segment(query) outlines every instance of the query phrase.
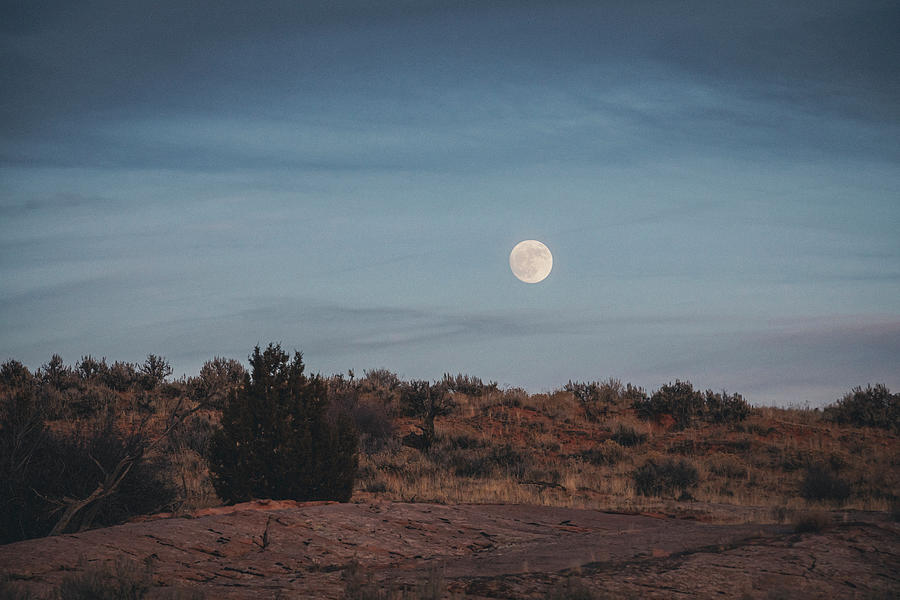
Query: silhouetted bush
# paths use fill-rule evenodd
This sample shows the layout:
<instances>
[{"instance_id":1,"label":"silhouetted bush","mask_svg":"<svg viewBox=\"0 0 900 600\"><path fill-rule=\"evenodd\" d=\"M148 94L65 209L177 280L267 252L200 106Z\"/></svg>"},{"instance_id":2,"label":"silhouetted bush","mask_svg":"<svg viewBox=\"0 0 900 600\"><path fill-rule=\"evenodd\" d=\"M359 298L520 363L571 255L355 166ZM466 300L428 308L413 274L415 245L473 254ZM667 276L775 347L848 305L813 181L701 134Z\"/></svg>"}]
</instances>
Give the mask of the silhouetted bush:
<instances>
[{"instance_id":1,"label":"silhouetted bush","mask_svg":"<svg viewBox=\"0 0 900 600\"><path fill-rule=\"evenodd\" d=\"M833 422L861 427L865 426L900 430L900 394L891 394L889 389L883 384L877 384L873 387L868 385L865 389L857 387L833 404L824 408L824 417Z\"/></svg>"},{"instance_id":2,"label":"silhouetted bush","mask_svg":"<svg viewBox=\"0 0 900 600\"><path fill-rule=\"evenodd\" d=\"M101 378L102 383L113 390L120 392L127 391L142 381L138 374L135 365L131 363L117 361L104 372Z\"/></svg>"},{"instance_id":3,"label":"silhouetted bush","mask_svg":"<svg viewBox=\"0 0 900 600\"><path fill-rule=\"evenodd\" d=\"M751 414L749 404L738 394L718 393L708 390L704 393L694 389L690 381L677 381L664 385L650 397L635 400L632 405L642 419L658 419L664 415L671 415L679 427L688 427L698 418L708 422L720 423L741 421Z\"/></svg>"},{"instance_id":4,"label":"silhouetted bush","mask_svg":"<svg viewBox=\"0 0 900 600\"><path fill-rule=\"evenodd\" d=\"M104 357L99 361L88 355L82 357L77 367L76 371L80 375L81 379L85 381L101 377L107 373L109 368Z\"/></svg>"},{"instance_id":5,"label":"silhouetted bush","mask_svg":"<svg viewBox=\"0 0 900 600\"><path fill-rule=\"evenodd\" d=\"M37 375L41 380L41 383L58 391L62 391L68 388L76 386L78 381L78 376L71 368L65 365L63 360L59 354L54 354L49 361L40 368Z\"/></svg>"},{"instance_id":6,"label":"silhouetted bush","mask_svg":"<svg viewBox=\"0 0 900 600\"><path fill-rule=\"evenodd\" d=\"M349 501L357 468L358 436L348 416L342 413L332 425L327 418L328 403L326 383L318 376L306 378L301 354L296 352L292 360L278 345L271 344L262 352L257 345L250 357L252 374L246 376L244 384L224 407L220 428L210 441L209 462L215 488L219 496L229 502L239 502L257 498Z\"/></svg>"},{"instance_id":7,"label":"silhouetted bush","mask_svg":"<svg viewBox=\"0 0 900 600\"><path fill-rule=\"evenodd\" d=\"M146 360L139 368L143 385L147 389L154 389L163 384L173 371L167 360L163 357L152 354L149 354Z\"/></svg>"},{"instance_id":8,"label":"silhouetted bush","mask_svg":"<svg viewBox=\"0 0 900 600\"><path fill-rule=\"evenodd\" d=\"M634 428L619 424L616 431L611 437L611 439L623 447L634 447L646 442L648 435L644 433L637 432Z\"/></svg>"},{"instance_id":9,"label":"silhouetted bush","mask_svg":"<svg viewBox=\"0 0 900 600\"><path fill-rule=\"evenodd\" d=\"M851 492L849 483L844 480L830 470L822 466L814 465L807 469L801 484L801 494L805 499L815 501L822 501L843 502L849 497Z\"/></svg>"},{"instance_id":10,"label":"silhouetted bush","mask_svg":"<svg viewBox=\"0 0 900 600\"><path fill-rule=\"evenodd\" d=\"M633 473L636 489L639 494L649 496L671 495L677 491L686 492L688 488L695 486L699 480L698 471L692 464L683 459L676 460L668 459L658 462L654 459L650 459Z\"/></svg>"}]
</instances>

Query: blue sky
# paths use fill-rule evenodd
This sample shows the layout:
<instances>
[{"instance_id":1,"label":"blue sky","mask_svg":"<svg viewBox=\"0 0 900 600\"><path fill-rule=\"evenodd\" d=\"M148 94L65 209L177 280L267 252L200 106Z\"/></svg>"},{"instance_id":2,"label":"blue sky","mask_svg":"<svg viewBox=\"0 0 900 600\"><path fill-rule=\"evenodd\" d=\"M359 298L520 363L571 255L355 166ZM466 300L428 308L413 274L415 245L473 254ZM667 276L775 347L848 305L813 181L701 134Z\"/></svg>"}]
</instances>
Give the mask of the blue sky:
<instances>
[{"instance_id":1,"label":"blue sky","mask_svg":"<svg viewBox=\"0 0 900 600\"><path fill-rule=\"evenodd\" d=\"M149 352L166 355L178 373L194 374L213 355L244 359L254 344L275 341L303 351L310 369L327 373L387 367L407 377L435 378L461 371L540 392L574 379L622 378L652 389L678 377L704 388L728 388L760 404L825 404L854 386L879 381L900 389L900 47L897 3L444 2L3 2L0 38L0 355L37 367L57 351L70 363L85 354L139 362ZM540 285L521 284L509 271L507 255L516 242L528 238L544 241L554 254L554 270Z\"/></svg>"}]
</instances>

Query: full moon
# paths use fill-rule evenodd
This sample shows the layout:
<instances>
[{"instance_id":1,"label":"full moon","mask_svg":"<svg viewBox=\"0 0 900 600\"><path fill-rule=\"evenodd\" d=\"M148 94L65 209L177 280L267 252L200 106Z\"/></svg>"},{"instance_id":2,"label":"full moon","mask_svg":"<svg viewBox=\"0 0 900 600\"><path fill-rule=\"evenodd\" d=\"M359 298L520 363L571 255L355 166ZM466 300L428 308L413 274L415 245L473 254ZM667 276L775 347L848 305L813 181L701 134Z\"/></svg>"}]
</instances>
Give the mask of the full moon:
<instances>
[{"instance_id":1,"label":"full moon","mask_svg":"<svg viewBox=\"0 0 900 600\"><path fill-rule=\"evenodd\" d=\"M522 281L528 283L537 283L545 279L551 271L553 262L552 256L547 246L537 240L526 240L518 243L512 250L509 259L510 268L515 276Z\"/></svg>"}]
</instances>

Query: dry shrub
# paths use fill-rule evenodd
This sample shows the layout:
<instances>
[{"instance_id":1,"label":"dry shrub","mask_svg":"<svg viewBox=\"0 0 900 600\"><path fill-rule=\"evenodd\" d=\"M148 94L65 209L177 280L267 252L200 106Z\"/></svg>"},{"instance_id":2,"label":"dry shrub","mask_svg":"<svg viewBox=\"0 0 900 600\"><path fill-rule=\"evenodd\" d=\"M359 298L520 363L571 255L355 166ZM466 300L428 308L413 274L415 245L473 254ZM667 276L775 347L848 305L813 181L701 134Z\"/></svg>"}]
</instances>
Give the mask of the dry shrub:
<instances>
[{"instance_id":1,"label":"dry shrub","mask_svg":"<svg viewBox=\"0 0 900 600\"><path fill-rule=\"evenodd\" d=\"M435 464L450 470L455 476L465 478L487 478L499 474L503 474L519 479L524 476L530 464L528 457L508 444L487 446L472 438L461 436L433 446L428 453L429 459Z\"/></svg>"},{"instance_id":2,"label":"dry shrub","mask_svg":"<svg viewBox=\"0 0 900 600\"><path fill-rule=\"evenodd\" d=\"M821 511L810 511L796 515L793 521L794 531L798 533L818 533L823 531L830 527L832 523L831 517L827 512Z\"/></svg>"},{"instance_id":3,"label":"dry shrub","mask_svg":"<svg viewBox=\"0 0 900 600\"><path fill-rule=\"evenodd\" d=\"M732 479L742 478L746 476L748 471L746 466L740 459L728 454L717 453L707 458L706 463L707 469L713 474Z\"/></svg>"},{"instance_id":4,"label":"dry shrub","mask_svg":"<svg viewBox=\"0 0 900 600\"><path fill-rule=\"evenodd\" d=\"M640 467L634 471L633 476L637 492L645 496L654 496L671 495L678 491L684 495L688 489L696 485L699 481L699 475L695 466L687 460L681 459L676 460L668 458L660 461L651 458Z\"/></svg>"},{"instance_id":5,"label":"dry shrub","mask_svg":"<svg viewBox=\"0 0 900 600\"><path fill-rule=\"evenodd\" d=\"M606 440L597 447L586 450L581 453L582 458L591 464L598 466L611 466L623 460L625 456L625 450L621 445L612 439Z\"/></svg>"},{"instance_id":6,"label":"dry shrub","mask_svg":"<svg viewBox=\"0 0 900 600\"><path fill-rule=\"evenodd\" d=\"M649 398L636 398L632 404L642 418L658 420L665 415L671 415L680 428L690 427L696 418L711 423L730 423L742 421L750 415L750 407L740 394L717 393L710 390L703 392L694 389L690 381L677 381L664 385Z\"/></svg>"},{"instance_id":7,"label":"dry shrub","mask_svg":"<svg viewBox=\"0 0 900 600\"><path fill-rule=\"evenodd\" d=\"M605 381L581 382L574 382L570 380L563 389L574 397L582 408L588 421L595 422L619 405L626 402L630 403L645 399L645 393L643 388L634 386L630 383L624 386L620 380L614 378L610 378Z\"/></svg>"},{"instance_id":8,"label":"dry shrub","mask_svg":"<svg viewBox=\"0 0 900 600\"><path fill-rule=\"evenodd\" d=\"M360 435L360 445L362 450L369 454L374 453L383 448L393 434L394 430L393 422L388 407L371 402L361 402L349 413Z\"/></svg>"},{"instance_id":9,"label":"dry shrub","mask_svg":"<svg viewBox=\"0 0 900 600\"><path fill-rule=\"evenodd\" d=\"M37 598L19 582L15 581L14 577L6 573L0 573L0 600L34 600Z\"/></svg>"},{"instance_id":10,"label":"dry shrub","mask_svg":"<svg viewBox=\"0 0 900 600\"><path fill-rule=\"evenodd\" d=\"M132 561L121 559L110 565L87 568L80 572L65 577L56 591L56 597L60 600L138 600L144 598L151 586L151 572L148 565L141 565Z\"/></svg>"},{"instance_id":11,"label":"dry shrub","mask_svg":"<svg viewBox=\"0 0 900 600\"><path fill-rule=\"evenodd\" d=\"M545 600L595 600L596 596L580 579L570 576L563 580L560 580L551 588L547 592L545 596Z\"/></svg>"},{"instance_id":12,"label":"dry shrub","mask_svg":"<svg viewBox=\"0 0 900 600\"><path fill-rule=\"evenodd\" d=\"M446 589L442 567L432 566L425 575L412 585L402 585L395 582L386 582L382 584L376 580L373 573L354 560L344 567L341 578L344 583L344 600L441 600L444 596Z\"/></svg>"},{"instance_id":13,"label":"dry shrub","mask_svg":"<svg viewBox=\"0 0 900 600\"><path fill-rule=\"evenodd\" d=\"M850 496L850 484L823 466L811 466L805 473L801 486L801 495L808 501L828 501L842 503Z\"/></svg>"},{"instance_id":14,"label":"dry shrub","mask_svg":"<svg viewBox=\"0 0 900 600\"><path fill-rule=\"evenodd\" d=\"M149 562L139 563L125 559L120 559L112 563L85 567L83 560L80 565L81 571L65 577L50 597L54 600L140 600L147 597L158 598L162 600L202 600L206 597L204 591L194 588L153 588L152 583L152 570Z\"/></svg>"},{"instance_id":15,"label":"dry shrub","mask_svg":"<svg viewBox=\"0 0 900 600\"><path fill-rule=\"evenodd\" d=\"M889 389L883 384L877 384L873 387L870 385L865 388L857 387L833 404L825 408L824 413L825 418L837 423L848 424L859 427L875 427L895 430L900 429L900 394L891 394Z\"/></svg>"},{"instance_id":16,"label":"dry shrub","mask_svg":"<svg viewBox=\"0 0 900 600\"><path fill-rule=\"evenodd\" d=\"M788 508L782 505L772 507L771 511L772 517L777 523L784 523L790 513Z\"/></svg>"},{"instance_id":17,"label":"dry shrub","mask_svg":"<svg viewBox=\"0 0 900 600\"><path fill-rule=\"evenodd\" d=\"M648 435L645 433L641 433L630 427L620 424L617 428L616 432L610 438L621 446L630 448L637 446L647 441Z\"/></svg>"}]
</instances>

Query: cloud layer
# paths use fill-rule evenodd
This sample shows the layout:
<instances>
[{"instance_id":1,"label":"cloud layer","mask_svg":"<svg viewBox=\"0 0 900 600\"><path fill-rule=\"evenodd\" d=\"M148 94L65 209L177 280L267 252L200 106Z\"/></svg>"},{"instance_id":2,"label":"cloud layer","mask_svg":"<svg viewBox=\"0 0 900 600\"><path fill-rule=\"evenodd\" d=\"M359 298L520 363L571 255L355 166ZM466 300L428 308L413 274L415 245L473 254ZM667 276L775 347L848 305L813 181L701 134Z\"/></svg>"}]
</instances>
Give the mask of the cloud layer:
<instances>
[{"instance_id":1,"label":"cloud layer","mask_svg":"<svg viewBox=\"0 0 900 600\"><path fill-rule=\"evenodd\" d=\"M707 3L461 2L171 2L33 1L4 6L0 28L0 356L39 365L57 351L70 361L87 352L135 361L148 352L168 355L180 371L193 372L211 355L245 356L252 345L275 339L304 351L312 367L336 371L384 366L421 378L461 370L540 390L573 378L628 377L650 388L675 377L692 377L699 386L729 387L759 402L829 401L851 386L877 380L899 388L900 352L891 337L900 319L900 146L899 8L896 3L746 2ZM506 259L514 243L531 237L549 244L555 269L545 282L526 290L509 274Z\"/></svg>"}]
</instances>

